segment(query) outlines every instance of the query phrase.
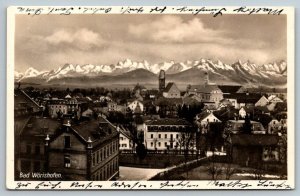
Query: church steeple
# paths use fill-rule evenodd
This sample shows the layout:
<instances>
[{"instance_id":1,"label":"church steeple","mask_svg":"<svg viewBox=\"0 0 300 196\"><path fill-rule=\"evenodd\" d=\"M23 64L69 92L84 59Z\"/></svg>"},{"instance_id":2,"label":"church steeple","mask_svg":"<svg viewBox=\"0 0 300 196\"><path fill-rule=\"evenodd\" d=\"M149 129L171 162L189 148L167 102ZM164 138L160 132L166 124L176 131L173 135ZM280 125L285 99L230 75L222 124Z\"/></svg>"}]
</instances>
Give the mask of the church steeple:
<instances>
[{"instance_id":1,"label":"church steeple","mask_svg":"<svg viewBox=\"0 0 300 196\"><path fill-rule=\"evenodd\" d=\"M205 85L208 85L209 83L209 76L208 72L205 72Z\"/></svg>"},{"instance_id":2,"label":"church steeple","mask_svg":"<svg viewBox=\"0 0 300 196\"><path fill-rule=\"evenodd\" d=\"M160 70L159 76L158 80L159 78L159 90L160 92L164 91L165 87L165 71L164 70Z\"/></svg>"}]
</instances>

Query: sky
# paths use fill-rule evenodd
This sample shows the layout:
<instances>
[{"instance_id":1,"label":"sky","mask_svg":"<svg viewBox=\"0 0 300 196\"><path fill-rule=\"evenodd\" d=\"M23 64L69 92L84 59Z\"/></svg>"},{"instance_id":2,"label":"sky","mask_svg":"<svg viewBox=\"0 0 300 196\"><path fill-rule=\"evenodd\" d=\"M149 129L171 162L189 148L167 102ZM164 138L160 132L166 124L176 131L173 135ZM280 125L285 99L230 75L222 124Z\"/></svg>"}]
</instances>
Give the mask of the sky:
<instances>
[{"instance_id":1,"label":"sky","mask_svg":"<svg viewBox=\"0 0 300 196\"><path fill-rule=\"evenodd\" d=\"M258 64L270 63L287 59L287 42L286 15L273 16L269 15L239 15L229 14L217 17L210 15L185 15L181 14L155 15L146 14L140 15L133 14L129 15L110 14L108 15L40 15L36 16L16 15L15 32L15 70L23 72L31 66L39 71L55 69L67 63L78 64L93 64L97 65L104 64L115 64L128 58L134 61L147 61L151 64L170 61L181 62L189 60L198 60L202 58L222 61L226 63L233 63L239 60L252 62Z\"/></svg>"}]
</instances>

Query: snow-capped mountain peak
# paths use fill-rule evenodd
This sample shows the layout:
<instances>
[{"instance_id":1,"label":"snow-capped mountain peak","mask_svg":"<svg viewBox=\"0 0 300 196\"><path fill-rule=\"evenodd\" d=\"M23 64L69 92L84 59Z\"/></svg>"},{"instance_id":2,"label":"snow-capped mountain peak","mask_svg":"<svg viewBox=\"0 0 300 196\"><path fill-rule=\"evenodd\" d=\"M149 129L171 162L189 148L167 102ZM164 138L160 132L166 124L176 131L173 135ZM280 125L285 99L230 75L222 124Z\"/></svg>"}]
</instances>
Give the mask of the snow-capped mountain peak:
<instances>
[{"instance_id":1,"label":"snow-capped mountain peak","mask_svg":"<svg viewBox=\"0 0 300 196\"><path fill-rule=\"evenodd\" d=\"M239 60L232 64L227 64L219 60L213 60L201 58L197 60L188 60L181 62L170 61L152 64L145 60L139 61L134 61L130 59L126 59L115 64L108 65L102 64L97 65L95 64L86 64L80 65L67 63L53 70L40 72L32 67L26 70L23 74L16 71L14 75L16 80L19 81L29 78L38 78L38 81L43 80L47 82L57 79L68 77L74 78L75 77L88 76L95 77L105 75L118 75L141 69L157 74L162 70L166 70L166 74L178 74L189 70L199 72L208 72L219 77L230 78L235 81L238 77L245 81L255 82L261 79L266 80L272 80L276 78L286 77L287 65L285 61L277 62L266 64L258 65L248 60L248 61L243 62Z\"/></svg>"}]
</instances>

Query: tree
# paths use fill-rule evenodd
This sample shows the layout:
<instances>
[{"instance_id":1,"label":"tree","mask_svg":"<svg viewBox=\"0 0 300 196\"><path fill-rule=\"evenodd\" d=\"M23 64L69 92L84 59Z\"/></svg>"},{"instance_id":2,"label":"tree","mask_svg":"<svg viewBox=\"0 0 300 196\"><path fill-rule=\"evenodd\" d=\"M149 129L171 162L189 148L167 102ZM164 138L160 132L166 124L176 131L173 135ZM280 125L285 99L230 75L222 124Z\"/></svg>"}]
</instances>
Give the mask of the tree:
<instances>
[{"instance_id":1,"label":"tree","mask_svg":"<svg viewBox=\"0 0 300 196\"><path fill-rule=\"evenodd\" d=\"M136 148L136 153L140 160L142 160L146 157L147 153L147 149L145 148L144 144L140 143L139 142Z\"/></svg>"},{"instance_id":2,"label":"tree","mask_svg":"<svg viewBox=\"0 0 300 196\"><path fill-rule=\"evenodd\" d=\"M242 127L242 129L243 133L247 134L251 134L252 130L252 127L249 115L247 114L245 117L245 121Z\"/></svg>"}]
</instances>

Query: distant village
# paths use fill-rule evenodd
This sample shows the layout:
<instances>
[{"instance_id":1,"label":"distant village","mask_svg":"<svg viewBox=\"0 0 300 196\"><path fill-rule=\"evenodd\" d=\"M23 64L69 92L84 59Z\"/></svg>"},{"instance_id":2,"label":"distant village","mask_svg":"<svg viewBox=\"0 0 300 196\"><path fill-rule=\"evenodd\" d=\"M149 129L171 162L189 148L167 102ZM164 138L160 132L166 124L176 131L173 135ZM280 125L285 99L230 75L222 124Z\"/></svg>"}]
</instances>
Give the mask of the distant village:
<instances>
[{"instance_id":1,"label":"distant village","mask_svg":"<svg viewBox=\"0 0 300 196\"><path fill-rule=\"evenodd\" d=\"M200 85L188 85L184 91L180 90L174 82L168 80L163 69L158 76L158 89L148 89L141 84L137 84L130 89L106 89L101 87L88 89L68 88L63 90L44 88L24 87L20 82L14 89L15 171L15 179L24 180L24 175L29 172L38 172L49 173L43 179L57 180L55 174L61 174L63 180L118 180L120 165L127 166L136 166L149 157L157 157L156 164L164 154L169 157L181 157L186 161L215 155L223 155L234 164L271 171L281 171L286 174L287 164L287 89L257 87L249 88L239 85L221 85L210 82L208 72ZM168 163L160 167L166 167L175 165L170 158Z\"/></svg>"}]
</instances>

